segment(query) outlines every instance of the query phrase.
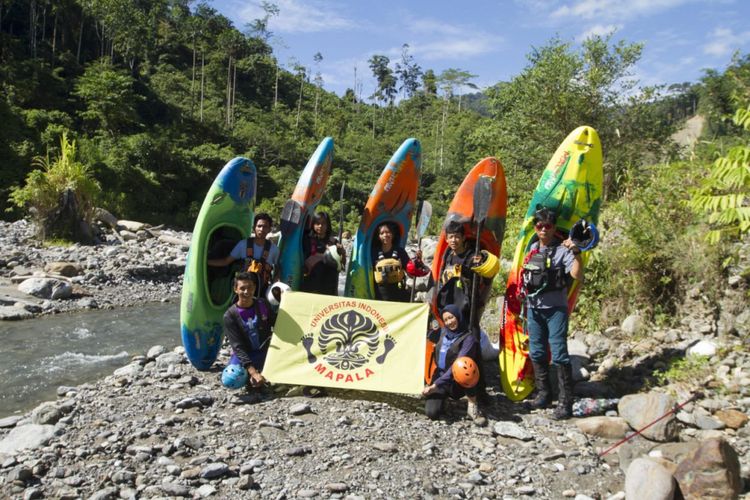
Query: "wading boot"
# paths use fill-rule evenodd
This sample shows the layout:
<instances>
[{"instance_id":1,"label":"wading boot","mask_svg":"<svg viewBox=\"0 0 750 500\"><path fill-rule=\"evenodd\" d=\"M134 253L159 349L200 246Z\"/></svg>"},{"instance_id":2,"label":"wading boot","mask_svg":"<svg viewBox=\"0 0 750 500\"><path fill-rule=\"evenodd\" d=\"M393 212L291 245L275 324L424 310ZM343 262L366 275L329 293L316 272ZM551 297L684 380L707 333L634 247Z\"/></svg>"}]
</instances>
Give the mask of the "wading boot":
<instances>
[{"instance_id":1,"label":"wading boot","mask_svg":"<svg viewBox=\"0 0 750 500\"><path fill-rule=\"evenodd\" d=\"M559 386L559 390L558 405L554 411L552 418L556 420L568 419L572 417L573 394L573 386L572 367L570 363L562 365L557 365Z\"/></svg>"},{"instance_id":2,"label":"wading boot","mask_svg":"<svg viewBox=\"0 0 750 500\"><path fill-rule=\"evenodd\" d=\"M543 363L532 362L534 373L536 392L535 398L528 402L527 405L529 409L534 410L543 409L549 406L551 399L551 390L549 376L549 364Z\"/></svg>"}]
</instances>

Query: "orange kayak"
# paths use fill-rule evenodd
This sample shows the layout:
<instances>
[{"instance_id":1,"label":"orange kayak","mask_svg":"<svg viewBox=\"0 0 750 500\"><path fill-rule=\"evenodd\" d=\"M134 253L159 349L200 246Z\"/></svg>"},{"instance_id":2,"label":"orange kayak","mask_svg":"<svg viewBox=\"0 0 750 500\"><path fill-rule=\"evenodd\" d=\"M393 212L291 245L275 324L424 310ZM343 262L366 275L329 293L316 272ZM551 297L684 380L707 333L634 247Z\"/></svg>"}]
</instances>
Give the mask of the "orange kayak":
<instances>
[{"instance_id":1,"label":"orange kayak","mask_svg":"<svg viewBox=\"0 0 750 500\"><path fill-rule=\"evenodd\" d=\"M458 189L449 207L444 224L449 221L454 220L464 223L466 239L473 246L476 241L476 225L474 221L474 188L481 176L486 176L492 178L492 195L488 213L479 237L481 248L499 257L505 229L507 205L507 194L506 181L502 164L495 158L489 157L480 161L471 169ZM438 288L448 246L446 239L445 231L441 229L431 270L435 286L431 307L434 317L440 322L439 313L437 307ZM426 357L425 379L429 384L434 368L432 358L434 344L428 341Z\"/></svg>"}]
</instances>

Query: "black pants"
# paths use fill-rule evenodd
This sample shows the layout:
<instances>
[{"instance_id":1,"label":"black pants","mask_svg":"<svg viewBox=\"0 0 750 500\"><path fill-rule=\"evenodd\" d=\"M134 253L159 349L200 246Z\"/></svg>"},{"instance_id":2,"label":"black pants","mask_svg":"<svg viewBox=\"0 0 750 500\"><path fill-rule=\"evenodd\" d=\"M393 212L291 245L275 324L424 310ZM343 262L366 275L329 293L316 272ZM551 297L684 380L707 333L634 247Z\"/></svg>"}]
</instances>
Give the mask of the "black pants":
<instances>
[{"instance_id":1,"label":"black pants","mask_svg":"<svg viewBox=\"0 0 750 500\"><path fill-rule=\"evenodd\" d=\"M425 415L432 420L437 419L444 411L445 403L448 397L458 400L465 395L467 396L474 397L477 395L477 388L464 388L453 381L447 390L439 390L436 392L427 396L425 403Z\"/></svg>"}]
</instances>

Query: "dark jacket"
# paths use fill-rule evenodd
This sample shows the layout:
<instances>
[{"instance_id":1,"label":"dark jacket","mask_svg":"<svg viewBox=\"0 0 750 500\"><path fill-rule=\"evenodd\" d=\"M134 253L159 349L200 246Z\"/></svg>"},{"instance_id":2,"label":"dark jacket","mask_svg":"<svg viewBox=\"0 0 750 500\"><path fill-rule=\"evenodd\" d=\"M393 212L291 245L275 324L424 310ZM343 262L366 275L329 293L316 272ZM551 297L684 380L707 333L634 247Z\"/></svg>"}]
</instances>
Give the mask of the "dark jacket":
<instances>
[{"instance_id":1,"label":"dark jacket","mask_svg":"<svg viewBox=\"0 0 750 500\"><path fill-rule=\"evenodd\" d=\"M234 355L243 367L253 366L257 369L261 370L269 346L271 334L271 317L270 308L264 299L259 298L254 300L253 306L256 314L259 343L258 349L253 347L244 323L238 311L236 303L231 306L224 315L224 327Z\"/></svg>"}]
</instances>

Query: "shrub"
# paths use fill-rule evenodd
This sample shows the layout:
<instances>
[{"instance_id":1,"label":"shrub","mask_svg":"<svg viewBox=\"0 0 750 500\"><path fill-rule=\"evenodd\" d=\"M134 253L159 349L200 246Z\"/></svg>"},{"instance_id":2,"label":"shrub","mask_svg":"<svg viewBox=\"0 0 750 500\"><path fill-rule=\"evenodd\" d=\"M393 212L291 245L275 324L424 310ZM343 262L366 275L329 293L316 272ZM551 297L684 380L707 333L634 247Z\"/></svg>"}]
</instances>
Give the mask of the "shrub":
<instances>
[{"instance_id":1,"label":"shrub","mask_svg":"<svg viewBox=\"0 0 750 500\"><path fill-rule=\"evenodd\" d=\"M76 144L74 140L68 141L67 134L63 133L60 139L60 153L54 160L50 160L49 154L45 157L34 157L31 166L40 167L31 171L26 178L26 184L22 187L13 187L9 199L12 204L28 210L37 224L42 239L58 238L84 241L90 237L81 226L81 221L88 222L97 197L100 192L100 187L87 166L77 160Z\"/></svg>"}]
</instances>

